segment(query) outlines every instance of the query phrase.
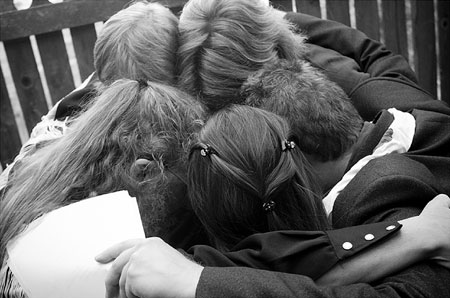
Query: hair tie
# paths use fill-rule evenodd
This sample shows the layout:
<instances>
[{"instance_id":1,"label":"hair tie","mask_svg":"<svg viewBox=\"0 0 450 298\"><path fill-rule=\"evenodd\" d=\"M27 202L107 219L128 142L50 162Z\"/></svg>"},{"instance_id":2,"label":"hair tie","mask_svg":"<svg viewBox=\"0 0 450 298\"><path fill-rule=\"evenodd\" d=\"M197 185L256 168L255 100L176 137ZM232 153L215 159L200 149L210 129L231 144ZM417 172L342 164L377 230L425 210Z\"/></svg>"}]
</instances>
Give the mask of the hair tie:
<instances>
[{"instance_id":1,"label":"hair tie","mask_svg":"<svg viewBox=\"0 0 450 298\"><path fill-rule=\"evenodd\" d=\"M143 79L138 79L137 81L139 85L140 90L141 89L145 89L144 88L148 87L148 81Z\"/></svg>"},{"instance_id":2,"label":"hair tie","mask_svg":"<svg viewBox=\"0 0 450 298\"><path fill-rule=\"evenodd\" d=\"M285 139L285 140L282 141L281 144L282 151L285 152L283 151L294 149L296 145L294 141L289 141Z\"/></svg>"},{"instance_id":3,"label":"hair tie","mask_svg":"<svg viewBox=\"0 0 450 298\"><path fill-rule=\"evenodd\" d=\"M214 150L209 144L205 144L202 143L198 144L200 151L201 156L205 157L210 155L213 154L217 154L216 150Z\"/></svg>"},{"instance_id":4,"label":"hair tie","mask_svg":"<svg viewBox=\"0 0 450 298\"><path fill-rule=\"evenodd\" d=\"M264 211L269 212L273 211L275 207L276 203L274 201L270 200L266 202L262 205Z\"/></svg>"}]
</instances>

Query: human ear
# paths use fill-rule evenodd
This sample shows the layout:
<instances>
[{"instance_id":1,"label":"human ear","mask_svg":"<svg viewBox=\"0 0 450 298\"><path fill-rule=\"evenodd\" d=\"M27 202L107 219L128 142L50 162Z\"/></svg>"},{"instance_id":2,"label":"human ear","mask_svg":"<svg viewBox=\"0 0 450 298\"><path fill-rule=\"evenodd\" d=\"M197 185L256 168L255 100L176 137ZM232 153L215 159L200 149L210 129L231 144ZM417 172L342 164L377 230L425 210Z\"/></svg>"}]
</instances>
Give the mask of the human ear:
<instances>
[{"instance_id":1,"label":"human ear","mask_svg":"<svg viewBox=\"0 0 450 298\"><path fill-rule=\"evenodd\" d=\"M144 158L139 158L135 160L131 167L131 172L133 176L134 177L138 180L140 181L144 180L144 179L146 175L146 171L147 167L151 164L152 161L149 160Z\"/></svg>"}]
</instances>

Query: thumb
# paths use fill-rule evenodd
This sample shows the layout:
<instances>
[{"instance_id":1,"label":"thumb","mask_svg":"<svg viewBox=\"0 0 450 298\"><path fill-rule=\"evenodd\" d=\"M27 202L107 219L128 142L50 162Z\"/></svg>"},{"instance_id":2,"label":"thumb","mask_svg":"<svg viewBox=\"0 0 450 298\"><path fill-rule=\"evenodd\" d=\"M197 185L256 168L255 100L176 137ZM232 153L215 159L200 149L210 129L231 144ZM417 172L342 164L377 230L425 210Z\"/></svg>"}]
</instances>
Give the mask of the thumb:
<instances>
[{"instance_id":1,"label":"thumb","mask_svg":"<svg viewBox=\"0 0 450 298\"><path fill-rule=\"evenodd\" d=\"M439 194L430 201L426 206L427 209L427 207L444 208L450 208L450 197L444 194Z\"/></svg>"}]
</instances>

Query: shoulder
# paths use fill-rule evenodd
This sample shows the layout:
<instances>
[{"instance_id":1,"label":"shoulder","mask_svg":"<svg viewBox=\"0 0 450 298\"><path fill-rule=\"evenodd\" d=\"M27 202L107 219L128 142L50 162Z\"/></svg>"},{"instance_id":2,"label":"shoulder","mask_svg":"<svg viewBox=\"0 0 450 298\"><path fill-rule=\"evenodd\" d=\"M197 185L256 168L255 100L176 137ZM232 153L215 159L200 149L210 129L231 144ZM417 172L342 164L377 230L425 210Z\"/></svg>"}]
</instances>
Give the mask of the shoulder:
<instances>
[{"instance_id":1,"label":"shoulder","mask_svg":"<svg viewBox=\"0 0 450 298\"><path fill-rule=\"evenodd\" d=\"M408 217L417 215L423 208L427 202L440 192L440 188L434 176L424 165L401 154L390 154L371 161L361 170L339 195L336 200L333 211L333 225L335 228L387 220L397 220Z\"/></svg>"},{"instance_id":2,"label":"shoulder","mask_svg":"<svg viewBox=\"0 0 450 298\"><path fill-rule=\"evenodd\" d=\"M354 178L349 184L345 190L359 191L357 193L362 193L371 189L372 188L379 188L381 184L385 184L398 187L401 181L419 181L425 186L434 187L434 177L431 171L426 166L419 162L414 160L403 154L392 153L369 161ZM393 191L390 186L389 190Z\"/></svg>"},{"instance_id":3,"label":"shoulder","mask_svg":"<svg viewBox=\"0 0 450 298\"><path fill-rule=\"evenodd\" d=\"M450 111L449 105L442 101L435 99L427 92L414 83L396 78L384 77L374 77L360 83L350 92L349 96L354 104L362 114L365 119L369 119L375 116L373 113L382 109L394 107L402 111L409 111L412 109L418 109L432 111L449 115Z\"/></svg>"}]
</instances>

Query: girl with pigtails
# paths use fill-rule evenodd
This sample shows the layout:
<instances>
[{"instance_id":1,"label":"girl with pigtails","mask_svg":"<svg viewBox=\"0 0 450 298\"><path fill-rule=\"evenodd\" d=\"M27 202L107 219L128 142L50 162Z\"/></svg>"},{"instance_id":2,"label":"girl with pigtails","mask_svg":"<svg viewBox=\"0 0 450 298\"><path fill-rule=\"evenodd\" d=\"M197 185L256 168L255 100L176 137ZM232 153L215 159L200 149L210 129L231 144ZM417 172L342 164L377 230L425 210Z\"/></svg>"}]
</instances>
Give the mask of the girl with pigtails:
<instances>
[{"instance_id":1,"label":"girl with pigtails","mask_svg":"<svg viewBox=\"0 0 450 298\"><path fill-rule=\"evenodd\" d=\"M201 131L198 144L191 150L189 164L189 195L194 209L219 248L230 249L245 237L257 233L280 230L304 230L308 231L328 229L327 219L320 198L320 189L313 178L309 164L300 150L296 146L295 138L291 137L289 127L284 120L272 113L243 106L234 106L219 112L208 121Z\"/></svg>"},{"instance_id":2,"label":"girl with pigtails","mask_svg":"<svg viewBox=\"0 0 450 298\"><path fill-rule=\"evenodd\" d=\"M435 233L438 226L448 221L450 201L447 196L438 196L427 205L420 215L402 220L372 224L373 238L364 238L366 234L361 227L349 227L340 231L347 235L333 243L336 230L329 230L325 211L321 201L321 188L314 175L312 167L301 151L300 140L292 136L291 128L285 119L271 112L254 107L242 105L231 105L212 115L201 129L189 154L188 169L188 190L192 207L209 234L211 241L219 251L204 245L196 245L187 251L190 256L176 250L160 239L155 237L118 243L99 254L95 259L102 263L113 262L106 278L107 297L304 297L323 297L323 292L344 293L351 291L359 292L355 297L367 297L360 293L361 285L387 276L418 261L430 258L437 261L448 261L448 249L439 249L430 254L423 251L432 242L448 242L445 230ZM329 240L337 247L342 239L347 240L352 237L356 242L343 242L343 252L334 251L324 244ZM376 245L353 257L347 256L365 245L369 245L376 240ZM342 259L333 267L332 256L340 255ZM438 287L433 293L449 291ZM362 238L362 244L357 242L357 238ZM397 230L397 234L385 234ZM346 246L353 243L355 248Z\"/></svg>"}]
</instances>

